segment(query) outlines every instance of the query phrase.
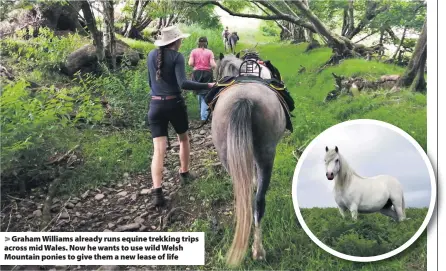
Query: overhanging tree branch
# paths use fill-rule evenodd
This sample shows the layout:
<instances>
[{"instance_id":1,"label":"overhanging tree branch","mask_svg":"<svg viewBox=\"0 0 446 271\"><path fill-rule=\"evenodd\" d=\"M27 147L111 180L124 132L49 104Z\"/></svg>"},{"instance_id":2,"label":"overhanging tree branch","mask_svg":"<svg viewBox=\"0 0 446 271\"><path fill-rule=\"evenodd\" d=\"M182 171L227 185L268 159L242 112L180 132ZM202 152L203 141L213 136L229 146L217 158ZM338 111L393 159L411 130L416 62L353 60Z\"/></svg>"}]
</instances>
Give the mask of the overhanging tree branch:
<instances>
[{"instance_id":1,"label":"overhanging tree branch","mask_svg":"<svg viewBox=\"0 0 446 271\"><path fill-rule=\"evenodd\" d=\"M203 2L184 2L186 3L198 5L201 7L208 5L213 5L217 6L228 13L233 16L258 19L275 21L276 20L282 20L290 22L308 29L315 33L317 32L315 28L312 24L299 19L287 14L282 13L274 7L272 11L269 4L265 5L266 1L255 1L262 4L269 9L275 14L273 15L262 15L234 12L227 7L224 6L220 3L216 1L205 1ZM273 10L279 11L279 13L274 12Z\"/></svg>"},{"instance_id":2,"label":"overhanging tree branch","mask_svg":"<svg viewBox=\"0 0 446 271\"><path fill-rule=\"evenodd\" d=\"M290 33L291 33L291 31L277 20L275 20L275 23L282 29ZM270 15L261 5L256 2L253 2L253 4L257 6L260 10L264 12L265 14Z\"/></svg>"}]
</instances>

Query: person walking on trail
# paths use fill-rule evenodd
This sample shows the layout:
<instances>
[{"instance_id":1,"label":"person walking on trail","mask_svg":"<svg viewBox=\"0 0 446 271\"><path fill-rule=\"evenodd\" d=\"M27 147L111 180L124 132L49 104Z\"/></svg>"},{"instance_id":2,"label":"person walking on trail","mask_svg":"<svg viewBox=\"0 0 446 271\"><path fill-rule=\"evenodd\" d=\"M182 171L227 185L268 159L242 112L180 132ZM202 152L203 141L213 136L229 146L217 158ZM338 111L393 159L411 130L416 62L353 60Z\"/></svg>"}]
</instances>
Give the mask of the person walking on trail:
<instances>
[{"instance_id":1,"label":"person walking on trail","mask_svg":"<svg viewBox=\"0 0 446 271\"><path fill-rule=\"evenodd\" d=\"M226 45L229 44L228 41L228 40L230 33L227 25L226 27L223 31L222 33L223 41L225 45L225 49L226 49Z\"/></svg>"},{"instance_id":2,"label":"person walking on trail","mask_svg":"<svg viewBox=\"0 0 446 271\"><path fill-rule=\"evenodd\" d=\"M190 55L189 59L188 64L193 67L192 80L197 82L206 83L213 81L213 73L212 69L216 69L216 65L213 52L207 48L208 42L206 37L200 37L198 41L198 48L193 49ZM208 119L208 107L205 101L205 97L209 90L205 89L196 92L198 99L200 109L200 113L201 121L204 122Z\"/></svg>"},{"instance_id":3,"label":"person walking on trail","mask_svg":"<svg viewBox=\"0 0 446 271\"><path fill-rule=\"evenodd\" d=\"M190 35L181 32L177 26L171 26L161 30L161 38L154 43L158 48L151 51L148 56L147 62L151 94L150 108L148 114L149 123L153 140L154 149L151 166L151 172L153 184L152 192L153 196L153 203L156 207L165 205L165 199L162 190L163 167L165 154L167 146L168 124L170 121L177 134L180 145L180 167L179 174L180 180L184 183L192 180L196 177L189 172L190 150L189 136L187 132L189 128L187 110L184 98L181 95L181 89L194 90L201 90L213 88L214 83L200 83L191 81L186 79L185 64L184 56L178 51L182 44L182 40Z\"/></svg>"}]
</instances>

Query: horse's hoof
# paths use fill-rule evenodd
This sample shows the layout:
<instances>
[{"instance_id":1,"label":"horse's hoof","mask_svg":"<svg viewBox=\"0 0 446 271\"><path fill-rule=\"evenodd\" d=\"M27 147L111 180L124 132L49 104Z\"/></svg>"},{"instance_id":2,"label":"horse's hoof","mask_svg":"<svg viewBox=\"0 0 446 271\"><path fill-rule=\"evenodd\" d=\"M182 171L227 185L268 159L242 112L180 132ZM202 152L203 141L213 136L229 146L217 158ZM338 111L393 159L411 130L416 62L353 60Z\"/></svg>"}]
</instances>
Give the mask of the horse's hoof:
<instances>
[{"instance_id":1,"label":"horse's hoof","mask_svg":"<svg viewBox=\"0 0 446 271\"><path fill-rule=\"evenodd\" d=\"M256 260L265 260L266 256L266 252L263 247L258 248L254 248L253 246L253 259Z\"/></svg>"}]
</instances>

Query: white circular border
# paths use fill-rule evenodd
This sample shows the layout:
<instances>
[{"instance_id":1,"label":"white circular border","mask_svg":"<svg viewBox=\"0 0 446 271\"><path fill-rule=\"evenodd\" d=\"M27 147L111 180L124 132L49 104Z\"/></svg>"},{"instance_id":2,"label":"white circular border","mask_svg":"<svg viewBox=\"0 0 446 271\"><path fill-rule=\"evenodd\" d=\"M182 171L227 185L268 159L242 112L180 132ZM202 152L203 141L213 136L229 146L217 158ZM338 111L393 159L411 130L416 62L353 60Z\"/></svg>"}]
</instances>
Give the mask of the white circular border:
<instances>
[{"instance_id":1,"label":"white circular border","mask_svg":"<svg viewBox=\"0 0 446 271\"><path fill-rule=\"evenodd\" d=\"M332 255L340 258L346 260L358 262L373 262L389 258L403 251L415 242L427 226L432 216L436 200L436 190L437 190L435 177L433 169L429 159L427 155L419 144L408 133L397 127L388 123L376 120L366 119L357 119L343 122L335 125L327 129L320 134L307 146L299 159L293 176L292 195L294 208L300 224L308 236L321 248ZM428 170L431 182L431 198L428 212L421 226L415 234L414 236L401 246L394 250L381 255L365 257L353 256L341 253L329 247L320 241L311 231L306 224L302 216L298 203L297 196L298 176L303 162L315 143L317 138L322 134L339 127L347 126L357 124L371 124L391 129L404 137L415 147L422 157Z\"/></svg>"}]
</instances>

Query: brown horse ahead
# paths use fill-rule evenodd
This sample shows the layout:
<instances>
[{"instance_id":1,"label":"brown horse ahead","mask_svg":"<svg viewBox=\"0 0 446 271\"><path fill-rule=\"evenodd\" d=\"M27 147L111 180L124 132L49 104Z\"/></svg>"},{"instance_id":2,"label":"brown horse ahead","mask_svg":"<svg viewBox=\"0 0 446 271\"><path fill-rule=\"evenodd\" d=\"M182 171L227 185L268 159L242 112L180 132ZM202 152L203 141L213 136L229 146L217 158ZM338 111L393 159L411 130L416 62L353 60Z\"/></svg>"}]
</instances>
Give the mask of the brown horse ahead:
<instances>
[{"instance_id":1,"label":"brown horse ahead","mask_svg":"<svg viewBox=\"0 0 446 271\"><path fill-rule=\"evenodd\" d=\"M252 223L252 202L253 182L257 189L255 201L254 218L255 232L252 250L254 259L265 259L266 254L262 244L260 223L265 211L265 197L270 182L277 145L285 131L285 114L279 101L274 92L266 86L259 82L234 84L221 94L213 112L212 125L212 138L220 159L231 177L233 183L235 200L235 213L236 225L234 238L227 257L227 264L234 266L240 264L244 257L248 246ZM239 67L243 61L232 55L226 56L221 55L216 68L217 79L226 76L239 74ZM255 170L258 175L255 179Z\"/></svg>"}]
</instances>

